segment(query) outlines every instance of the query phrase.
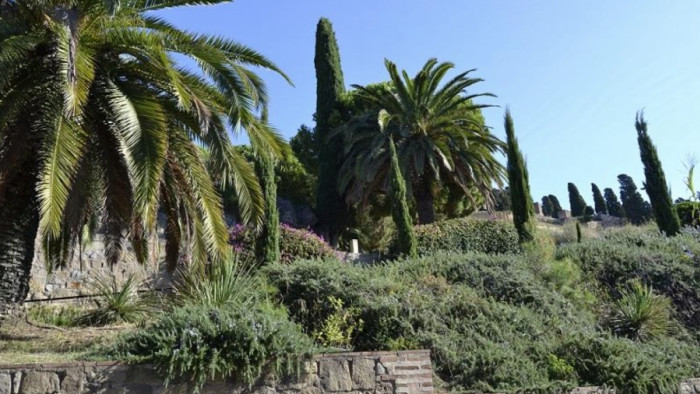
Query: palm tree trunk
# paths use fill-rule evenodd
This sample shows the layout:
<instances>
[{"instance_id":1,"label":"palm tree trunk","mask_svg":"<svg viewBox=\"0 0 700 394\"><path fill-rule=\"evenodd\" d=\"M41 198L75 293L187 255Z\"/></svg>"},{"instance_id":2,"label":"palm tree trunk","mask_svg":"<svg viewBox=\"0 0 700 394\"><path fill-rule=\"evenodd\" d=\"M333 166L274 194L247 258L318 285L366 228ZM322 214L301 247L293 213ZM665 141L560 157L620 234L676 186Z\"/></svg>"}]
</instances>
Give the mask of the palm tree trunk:
<instances>
[{"instance_id":1,"label":"palm tree trunk","mask_svg":"<svg viewBox=\"0 0 700 394\"><path fill-rule=\"evenodd\" d=\"M423 184L418 184L414 189L414 194L416 201L418 214L419 224L432 224L435 220L434 198L428 187Z\"/></svg>"},{"instance_id":2,"label":"palm tree trunk","mask_svg":"<svg viewBox=\"0 0 700 394\"><path fill-rule=\"evenodd\" d=\"M35 243L39 221L35 189L36 174L31 170L18 171L12 179L4 179L3 182L8 182L0 207L0 262L0 315L4 314L14 306L23 302L28 294L30 274L34 253ZM25 161L25 168L32 168L31 164Z\"/></svg>"}]
</instances>

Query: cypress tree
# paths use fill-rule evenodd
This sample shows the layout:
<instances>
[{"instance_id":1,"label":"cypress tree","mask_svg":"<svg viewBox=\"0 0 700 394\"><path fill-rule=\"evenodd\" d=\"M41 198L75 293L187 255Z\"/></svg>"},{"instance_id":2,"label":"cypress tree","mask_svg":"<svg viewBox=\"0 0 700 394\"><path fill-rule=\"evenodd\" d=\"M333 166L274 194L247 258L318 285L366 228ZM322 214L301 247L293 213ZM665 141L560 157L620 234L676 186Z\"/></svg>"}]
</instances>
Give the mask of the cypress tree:
<instances>
[{"instance_id":1,"label":"cypress tree","mask_svg":"<svg viewBox=\"0 0 700 394\"><path fill-rule=\"evenodd\" d=\"M567 187L568 187L569 198L572 216L575 217L583 216L585 213L586 203L577 188L573 183L568 183Z\"/></svg>"},{"instance_id":2,"label":"cypress tree","mask_svg":"<svg viewBox=\"0 0 700 394\"><path fill-rule=\"evenodd\" d=\"M347 210L346 204L338 192L337 183L337 175L342 159L342 140L339 136L329 140L328 137L332 128L332 116L335 108L341 96L345 91L338 47L332 25L328 19L322 17L318 23L316 33L315 64L317 83L317 94L315 140L320 143L319 155L316 211L321 227L321 232L332 245L336 245L338 234L345 221Z\"/></svg>"},{"instance_id":3,"label":"cypress tree","mask_svg":"<svg viewBox=\"0 0 700 394\"><path fill-rule=\"evenodd\" d=\"M664 172L656 150L647 131L647 125L643 117L643 113L638 113L635 124L638 136L641 160L644 166L645 177L646 179L645 188L650 201L654 216L659 230L670 236L676 235L680 230L681 227L678 215L671 198L666 181Z\"/></svg>"},{"instance_id":4,"label":"cypress tree","mask_svg":"<svg viewBox=\"0 0 700 394\"><path fill-rule=\"evenodd\" d=\"M618 175L618 179L620 186L620 197L625 215L632 223L637 225L643 223L647 220L648 210L645 206L645 202L638 190L636 185L631 177L625 174Z\"/></svg>"},{"instance_id":5,"label":"cypress tree","mask_svg":"<svg viewBox=\"0 0 700 394\"><path fill-rule=\"evenodd\" d=\"M554 207L549 197L550 196L543 196L542 199L542 211L544 216L551 217L553 213L554 209Z\"/></svg>"},{"instance_id":6,"label":"cypress tree","mask_svg":"<svg viewBox=\"0 0 700 394\"><path fill-rule=\"evenodd\" d=\"M548 195L549 199L551 202L553 207L552 216L554 218L558 218L559 212L563 210L561 205L557 197L553 195Z\"/></svg>"},{"instance_id":7,"label":"cypress tree","mask_svg":"<svg viewBox=\"0 0 700 394\"><path fill-rule=\"evenodd\" d=\"M279 217L276 200L277 198L277 188L275 176L275 167L273 157L265 152L256 153L255 163L256 171L260 181L264 197L264 217L262 225L256 241L257 256L264 262L277 262L280 258L280 240ZM262 115L263 124L267 124L267 112L265 108Z\"/></svg>"},{"instance_id":8,"label":"cypress tree","mask_svg":"<svg viewBox=\"0 0 700 394\"><path fill-rule=\"evenodd\" d=\"M406 256L413 257L417 257L417 243L413 229L413 224L407 201L406 183L401 171L395 146L393 139L389 138L389 143L391 159L391 195L392 217L397 228L398 238L399 252Z\"/></svg>"},{"instance_id":9,"label":"cypress tree","mask_svg":"<svg viewBox=\"0 0 700 394\"><path fill-rule=\"evenodd\" d=\"M609 215L616 217L622 218L625 216L624 213L623 208L617 196L614 191L610 188L606 188L604 191L604 195L607 211Z\"/></svg>"},{"instance_id":10,"label":"cypress tree","mask_svg":"<svg viewBox=\"0 0 700 394\"><path fill-rule=\"evenodd\" d=\"M605 200L600 190L596 184L592 182L591 186L592 186L593 199L594 199L595 212L599 214L607 214L608 212Z\"/></svg>"},{"instance_id":11,"label":"cypress tree","mask_svg":"<svg viewBox=\"0 0 700 394\"><path fill-rule=\"evenodd\" d=\"M529 177L527 168L516 138L514 134L514 128L512 118L509 109L506 109L505 117L504 121L507 139L507 157L508 159L507 168L511 198L511 206L514 224L518 233L520 242L525 243L534 240L535 224L535 216L529 186Z\"/></svg>"}]
</instances>

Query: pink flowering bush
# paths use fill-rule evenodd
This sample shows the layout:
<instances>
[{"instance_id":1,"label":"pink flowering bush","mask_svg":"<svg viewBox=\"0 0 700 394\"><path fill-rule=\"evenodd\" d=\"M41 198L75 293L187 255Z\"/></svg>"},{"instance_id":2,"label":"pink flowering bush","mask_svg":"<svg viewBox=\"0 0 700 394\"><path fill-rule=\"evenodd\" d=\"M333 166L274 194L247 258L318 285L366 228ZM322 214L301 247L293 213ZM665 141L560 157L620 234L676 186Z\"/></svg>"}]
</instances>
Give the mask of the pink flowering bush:
<instances>
[{"instance_id":1,"label":"pink flowering bush","mask_svg":"<svg viewBox=\"0 0 700 394\"><path fill-rule=\"evenodd\" d=\"M280 261L283 263L290 263L297 260L308 259L340 259L335 250L326 243L322 238L310 231L302 229L296 229L287 225L283 224L280 227L280 248L281 256ZM243 258L257 260L255 253L255 232L251 228L241 225L236 225L230 231L230 242L233 246L235 251Z\"/></svg>"}]
</instances>

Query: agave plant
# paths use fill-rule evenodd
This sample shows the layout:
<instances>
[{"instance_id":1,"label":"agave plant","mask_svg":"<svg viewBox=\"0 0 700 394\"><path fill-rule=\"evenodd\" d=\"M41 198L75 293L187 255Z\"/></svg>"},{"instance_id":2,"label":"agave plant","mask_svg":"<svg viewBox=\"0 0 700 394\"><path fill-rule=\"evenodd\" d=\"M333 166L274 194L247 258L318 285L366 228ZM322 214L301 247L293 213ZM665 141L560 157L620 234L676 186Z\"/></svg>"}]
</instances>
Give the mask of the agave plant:
<instances>
[{"instance_id":1,"label":"agave plant","mask_svg":"<svg viewBox=\"0 0 700 394\"><path fill-rule=\"evenodd\" d=\"M671 328L671 301L666 297L655 294L651 287L643 284L638 280L633 280L626 289L622 290L621 297L616 304L609 322L614 334L641 341L646 341L667 335Z\"/></svg>"},{"instance_id":2,"label":"agave plant","mask_svg":"<svg viewBox=\"0 0 700 394\"><path fill-rule=\"evenodd\" d=\"M134 323L141 322L153 310L151 302L148 298L141 297L138 291L142 285L142 281L137 280L135 276L131 273L122 284L119 284L115 277L108 277L102 276L95 279L89 286L96 296L94 303L94 309L75 320L78 325L101 326L118 323Z\"/></svg>"},{"instance_id":3,"label":"agave plant","mask_svg":"<svg viewBox=\"0 0 700 394\"><path fill-rule=\"evenodd\" d=\"M384 61L391 81L387 84L365 86L353 85L368 108L375 109L357 117L335 132L344 134L346 159L340 171L339 189L351 199L358 200L377 190L387 190L390 162L388 145L389 137L395 141L402 172L406 175L409 191L416 203L420 224L428 224L435 220L435 197L442 186L455 186L473 200L471 188L475 188L486 197L487 203L491 201L491 189L494 183L501 185L505 172L495 155L503 152L504 144L485 127L479 110L488 106L472 102L477 98L494 95L487 93L467 93L467 89L482 80L470 77L471 70L462 73L443 83L446 74L455 66L450 62L441 63L431 58L413 78L404 71L399 73L396 65L388 60Z\"/></svg>"},{"instance_id":4,"label":"agave plant","mask_svg":"<svg viewBox=\"0 0 700 394\"><path fill-rule=\"evenodd\" d=\"M217 0L5 0L0 3L0 207L0 313L8 303L19 302L25 298L37 230L51 262L64 263L87 225L98 226L104 235L107 260L111 265L119 261L124 239L129 238L140 262L149 259L147 241L154 232L158 210L166 214L166 258L171 266L177 262L185 243L190 255L198 259L224 259L229 252L228 236L222 214L222 203L198 151L198 145L208 148L215 178L235 189L242 219L258 223L263 209L262 195L253 169L232 146L228 130L247 133L253 148L278 153L285 147L280 135L259 120L258 114L268 103L264 83L249 67L267 68L287 78L272 62L253 50L234 41L180 30L152 13L162 8L226 2ZM176 64L175 55L193 59L200 71L195 73Z\"/></svg>"}]
</instances>

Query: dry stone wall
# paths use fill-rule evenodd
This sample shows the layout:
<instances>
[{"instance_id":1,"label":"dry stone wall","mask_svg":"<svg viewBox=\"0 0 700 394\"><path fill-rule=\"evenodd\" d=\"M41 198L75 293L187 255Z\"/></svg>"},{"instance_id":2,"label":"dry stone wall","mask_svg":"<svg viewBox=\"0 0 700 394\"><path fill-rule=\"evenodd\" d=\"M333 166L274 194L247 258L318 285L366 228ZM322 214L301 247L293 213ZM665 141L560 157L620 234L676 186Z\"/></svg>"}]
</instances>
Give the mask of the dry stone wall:
<instances>
[{"instance_id":1,"label":"dry stone wall","mask_svg":"<svg viewBox=\"0 0 700 394\"><path fill-rule=\"evenodd\" d=\"M209 382L201 392L205 394L223 393L280 394L311 394L334 393L357 394L391 394L395 393L424 394L433 392L432 370L429 351L404 351L400 352L367 352L318 355L308 362L298 379L278 380L270 377L262 379L251 388L239 386L227 381ZM0 394L75 394L90 393L113 394L185 394L193 392L186 382L173 382L166 388L154 368L148 365L125 365L109 362L89 362L91 363L8 365L0 365Z\"/></svg>"}]
</instances>

